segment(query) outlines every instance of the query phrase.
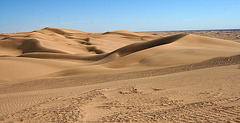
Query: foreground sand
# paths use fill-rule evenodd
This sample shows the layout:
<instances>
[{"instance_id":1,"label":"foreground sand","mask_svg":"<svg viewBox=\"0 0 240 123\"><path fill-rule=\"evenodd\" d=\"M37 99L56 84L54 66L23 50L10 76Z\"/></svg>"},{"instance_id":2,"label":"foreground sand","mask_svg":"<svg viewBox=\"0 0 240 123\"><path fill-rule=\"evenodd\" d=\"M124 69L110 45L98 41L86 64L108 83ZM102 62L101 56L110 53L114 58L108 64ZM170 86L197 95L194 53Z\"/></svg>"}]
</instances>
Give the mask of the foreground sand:
<instances>
[{"instance_id":1,"label":"foreground sand","mask_svg":"<svg viewBox=\"0 0 240 123\"><path fill-rule=\"evenodd\" d=\"M90 122L94 121L103 122L117 122L121 121L142 122L150 121L161 122L194 122L198 121L207 122L224 122L231 121L240 122L240 107L239 103L240 95L240 43L228 40L198 36L190 34L180 34L169 36L154 35L145 33L137 33L126 31L121 31L107 32L102 34L79 32L81 31L51 28L47 28L28 33L6 34L0 34L0 103L0 121L5 122L17 121L20 122Z\"/></svg>"}]
</instances>

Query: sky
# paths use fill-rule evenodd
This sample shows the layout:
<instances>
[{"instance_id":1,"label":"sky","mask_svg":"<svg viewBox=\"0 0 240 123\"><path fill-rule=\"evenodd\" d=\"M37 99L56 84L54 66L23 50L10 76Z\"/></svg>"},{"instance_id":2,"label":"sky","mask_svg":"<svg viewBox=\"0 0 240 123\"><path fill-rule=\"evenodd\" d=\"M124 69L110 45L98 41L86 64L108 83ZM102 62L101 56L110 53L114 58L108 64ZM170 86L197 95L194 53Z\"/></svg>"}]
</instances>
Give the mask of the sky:
<instances>
[{"instance_id":1,"label":"sky","mask_svg":"<svg viewBox=\"0 0 240 123\"><path fill-rule=\"evenodd\" d=\"M73 29L81 31L99 33L109 31L123 30L136 31L160 31L183 30L193 30L216 29L240 29L240 0L0 0L0 33L5 33L28 32L41 29L47 27L63 28L68 29Z\"/></svg>"}]
</instances>

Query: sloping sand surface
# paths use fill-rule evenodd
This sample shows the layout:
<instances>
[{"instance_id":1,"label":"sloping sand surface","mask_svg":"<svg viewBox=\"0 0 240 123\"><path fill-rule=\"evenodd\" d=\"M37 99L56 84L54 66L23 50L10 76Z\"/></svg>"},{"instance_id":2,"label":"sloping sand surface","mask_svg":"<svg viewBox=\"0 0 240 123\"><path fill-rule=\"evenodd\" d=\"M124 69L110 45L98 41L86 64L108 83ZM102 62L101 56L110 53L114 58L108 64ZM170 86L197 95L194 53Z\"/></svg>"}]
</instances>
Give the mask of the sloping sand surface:
<instances>
[{"instance_id":1,"label":"sloping sand surface","mask_svg":"<svg viewBox=\"0 0 240 123\"><path fill-rule=\"evenodd\" d=\"M216 67L177 73L153 77L142 78L119 81L89 85L38 91L32 91L17 93L1 94L0 99L1 104L0 108L3 121L46 122L62 122L99 121L104 122L125 121L134 121L138 122L155 121L161 122L165 121L170 122L170 121L193 122L197 121L206 122L225 122L229 120L238 122L239 113L239 86L239 79L240 70L238 69L239 65L234 65L232 66Z\"/></svg>"},{"instance_id":2,"label":"sloping sand surface","mask_svg":"<svg viewBox=\"0 0 240 123\"><path fill-rule=\"evenodd\" d=\"M103 33L89 33L67 29L61 29L48 27L43 29L31 32L4 34L0 34L0 122L80 122L145 122L149 121L162 122L194 122L198 121L207 122L224 122L231 121L240 122L239 107L240 92L239 88L240 78L240 43L233 41L207 37L183 33L169 36L138 32L132 32L124 30L120 31L114 31Z\"/></svg>"}]
</instances>

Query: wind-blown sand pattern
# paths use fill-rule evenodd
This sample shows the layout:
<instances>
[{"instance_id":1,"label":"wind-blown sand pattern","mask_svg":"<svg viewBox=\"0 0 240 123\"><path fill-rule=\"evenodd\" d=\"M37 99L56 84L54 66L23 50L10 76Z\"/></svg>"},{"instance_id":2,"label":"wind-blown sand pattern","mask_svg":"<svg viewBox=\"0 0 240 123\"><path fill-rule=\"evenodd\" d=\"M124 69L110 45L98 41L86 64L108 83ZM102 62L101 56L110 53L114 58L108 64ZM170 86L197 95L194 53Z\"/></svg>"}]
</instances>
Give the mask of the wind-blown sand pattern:
<instances>
[{"instance_id":1,"label":"wind-blown sand pattern","mask_svg":"<svg viewBox=\"0 0 240 123\"><path fill-rule=\"evenodd\" d=\"M8 34L0 34L0 122L240 122L240 43L234 41L183 33L174 35L159 35L139 32L121 31L115 31L103 33L88 33L74 30L53 28L49 27L31 32Z\"/></svg>"}]
</instances>

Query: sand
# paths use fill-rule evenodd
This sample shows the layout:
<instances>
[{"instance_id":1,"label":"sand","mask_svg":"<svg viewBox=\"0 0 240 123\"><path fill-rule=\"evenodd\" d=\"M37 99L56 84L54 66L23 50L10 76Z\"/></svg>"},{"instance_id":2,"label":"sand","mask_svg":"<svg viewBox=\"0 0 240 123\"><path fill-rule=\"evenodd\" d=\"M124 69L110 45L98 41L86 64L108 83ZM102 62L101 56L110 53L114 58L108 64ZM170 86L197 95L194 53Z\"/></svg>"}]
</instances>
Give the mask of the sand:
<instances>
[{"instance_id":1,"label":"sand","mask_svg":"<svg viewBox=\"0 0 240 123\"><path fill-rule=\"evenodd\" d=\"M183 33L187 33L201 36L205 36L215 38L223 39L227 40L240 41L240 31L238 30L229 31L225 30L217 31L216 29L215 31L213 30L206 31L208 30L204 31L172 31L162 32L164 31L160 32L157 31L153 32L145 32L148 33L156 35L159 35L166 36L178 34Z\"/></svg>"},{"instance_id":2,"label":"sand","mask_svg":"<svg viewBox=\"0 0 240 123\"><path fill-rule=\"evenodd\" d=\"M0 34L0 122L198 122L225 122L229 121L236 122L240 122L239 116L240 107L239 103L240 95L240 43L231 39L226 40L217 36L209 35L213 33L202 32L205 36L186 33L168 34L155 34L139 32L132 32L124 30L120 31L114 31L103 33L88 33L80 31L47 27L43 29L30 32L4 34ZM232 37L236 37L234 32Z\"/></svg>"}]
</instances>

